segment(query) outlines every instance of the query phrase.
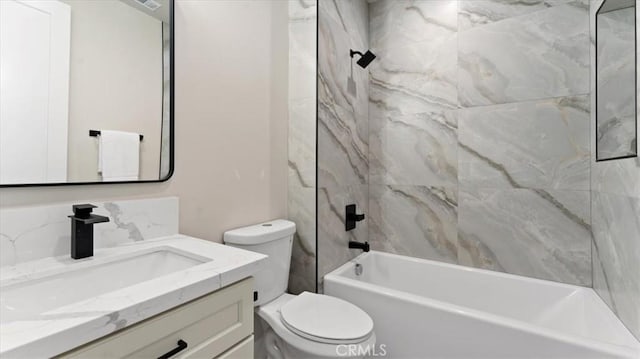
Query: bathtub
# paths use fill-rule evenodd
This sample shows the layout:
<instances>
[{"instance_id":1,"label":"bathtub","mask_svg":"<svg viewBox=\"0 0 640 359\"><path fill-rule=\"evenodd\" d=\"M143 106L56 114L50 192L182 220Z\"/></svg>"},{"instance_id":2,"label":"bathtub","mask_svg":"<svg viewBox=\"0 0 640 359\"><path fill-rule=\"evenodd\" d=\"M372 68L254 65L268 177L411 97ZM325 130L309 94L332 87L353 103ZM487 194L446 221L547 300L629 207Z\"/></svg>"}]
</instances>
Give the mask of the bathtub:
<instances>
[{"instance_id":1,"label":"bathtub","mask_svg":"<svg viewBox=\"0 0 640 359\"><path fill-rule=\"evenodd\" d=\"M371 251L360 256L328 274L324 278L324 293L350 301L363 309L373 318L379 353L386 353L389 358L594 358L640 358L640 343L636 340L592 289L397 255ZM361 266L362 274L356 275L356 263Z\"/></svg>"}]
</instances>

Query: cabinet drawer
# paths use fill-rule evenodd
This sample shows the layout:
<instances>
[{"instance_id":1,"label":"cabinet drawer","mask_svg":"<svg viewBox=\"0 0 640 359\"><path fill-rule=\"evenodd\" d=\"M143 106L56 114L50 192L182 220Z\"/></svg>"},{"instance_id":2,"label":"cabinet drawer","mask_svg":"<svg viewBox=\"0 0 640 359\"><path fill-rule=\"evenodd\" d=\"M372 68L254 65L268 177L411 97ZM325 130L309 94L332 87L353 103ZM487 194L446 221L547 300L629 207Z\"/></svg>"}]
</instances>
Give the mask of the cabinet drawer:
<instances>
[{"instance_id":1,"label":"cabinet drawer","mask_svg":"<svg viewBox=\"0 0 640 359\"><path fill-rule=\"evenodd\" d=\"M254 337L253 335L246 339L218 357L217 359L254 359Z\"/></svg>"},{"instance_id":2,"label":"cabinet drawer","mask_svg":"<svg viewBox=\"0 0 640 359\"><path fill-rule=\"evenodd\" d=\"M177 347L179 339L186 342L188 346L171 358L186 358L194 356L212 358L221 354L253 333L253 279L249 278L156 316L118 332L61 355L62 358L157 358Z\"/></svg>"}]
</instances>

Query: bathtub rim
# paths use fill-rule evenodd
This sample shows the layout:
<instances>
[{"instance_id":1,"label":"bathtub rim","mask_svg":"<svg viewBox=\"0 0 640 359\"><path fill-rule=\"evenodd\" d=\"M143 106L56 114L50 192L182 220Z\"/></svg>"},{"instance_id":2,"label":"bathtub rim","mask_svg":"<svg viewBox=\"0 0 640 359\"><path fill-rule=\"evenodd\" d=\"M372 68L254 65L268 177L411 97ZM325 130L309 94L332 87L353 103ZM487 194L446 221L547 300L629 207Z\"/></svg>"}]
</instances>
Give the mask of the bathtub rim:
<instances>
[{"instance_id":1,"label":"bathtub rim","mask_svg":"<svg viewBox=\"0 0 640 359\"><path fill-rule=\"evenodd\" d=\"M571 344L581 346L594 350L607 352L611 354L632 358L640 355L640 344L626 327L620 322L621 327L628 332L629 337L637 342L632 346L621 344L616 344L595 339L588 339L575 335L567 334L563 332L538 326L519 320L459 305L453 304L427 297L350 278L344 275L347 271L352 270L357 261L375 255L392 257L404 260L458 270L478 273L506 278L522 280L575 290L577 289L593 291L592 288L577 286L563 283L482 269L389 253L372 250L361 254L325 275L323 279L326 287L327 282L332 282L340 285L353 286L361 290L374 291L385 297L405 300L414 304L424 305L459 316L465 316L503 326L515 330L538 335L555 340L559 340ZM595 292L597 298L606 309L612 311Z\"/></svg>"}]
</instances>

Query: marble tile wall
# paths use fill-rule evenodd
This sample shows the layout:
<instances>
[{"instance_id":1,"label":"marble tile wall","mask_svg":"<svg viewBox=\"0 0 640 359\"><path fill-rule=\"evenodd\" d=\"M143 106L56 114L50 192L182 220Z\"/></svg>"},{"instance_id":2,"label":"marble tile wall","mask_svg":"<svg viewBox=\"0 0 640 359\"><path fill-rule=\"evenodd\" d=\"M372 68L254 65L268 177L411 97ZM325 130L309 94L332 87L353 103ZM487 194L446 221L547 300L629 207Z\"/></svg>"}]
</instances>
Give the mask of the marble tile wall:
<instances>
[{"instance_id":1,"label":"marble tile wall","mask_svg":"<svg viewBox=\"0 0 640 359\"><path fill-rule=\"evenodd\" d=\"M54 205L21 207L8 209L0 209L0 266L10 266L23 262L46 257L69 255L71 226L68 216L72 214L72 203ZM122 244L178 234L178 199L174 197L164 198L107 202L90 202L99 207L94 209L94 213L109 217L110 222L94 225L94 248L111 247Z\"/></svg>"},{"instance_id":2,"label":"marble tile wall","mask_svg":"<svg viewBox=\"0 0 640 359\"><path fill-rule=\"evenodd\" d=\"M371 50L379 56L371 65L369 107L369 237L375 249L581 285L591 286L589 189L590 185L589 98L589 7L585 0L557 1L398 0L372 2L369 7Z\"/></svg>"},{"instance_id":3,"label":"marble tile wall","mask_svg":"<svg viewBox=\"0 0 640 359\"><path fill-rule=\"evenodd\" d=\"M460 27L458 49L458 92L460 104L458 127L459 202L458 215L458 258L460 264L569 283L588 286L592 284L590 265L590 237L591 225L589 207L590 150L589 133L590 104L589 71L589 6L585 0L517 2L461 0L459 13Z\"/></svg>"},{"instance_id":4,"label":"marble tile wall","mask_svg":"<svg viewBox=\"0 0 640 359\"><path fill-rule=\"evenodd\" d=\"M457 2L448 0L426 1L375 1L369 8L369 25L372 51L379 56L370 66L369 133L370 176L369 235L372 248L395 253L457 263L457 178L458 174L457 155L458 109L457 86Z\"/></svg>"},{"instance_id":5,"label":"marble tile wall","mask_svg":"<svg viewBox=\"0 0 640 359\"><path fill-rule=\"evenodd\" d=\"M368 3L364 0L342 1L319 1L318 14L318 50L321 55L318 59L318 143L317 174L318 186L317 190L318 226L318 279L320 291L322 286L322 276L341 265L359 253L355 250L349 250L347 246L349 240L367 241L368 236L368 221L360 222L355 230L348 232L344 231L344 219L345 205L355 203L360 211L368 214L369 140L368 135L369 72L352 62L349 56L349 50L366 51L369 47Z\"/></svg>"},{"instance_id":6,"label":"marble tile wall","mask_svg":"<svg viewBox=\"0 0 640 359\"><path fill-rule=\"evenodd\" d=\"M589 96L580 95L514 103L460 109L459 136L459 212L458 223L459 259L462 264L587 286L591 286L590 255L589 170Z\"/></svg>"},{"instance_id":7,"label":"marble tile wall","mask_svg":"<svg viewBox=\"0 0 640 359\"><path fill-rule=\"evenodd\" d=\"M294 240L289 280L289 292L296 294L305 291L315 291L316 281L316 159L315 151L316 133L316 29L317 7L316 0L289 0L289 89L288 182L288 218L296 223L297 229Z\"/></svg>"},{"instance_id":8,"label":"marble tile wall","mask_svg":"<svg viewBox=\"0 0 640 359\"><path fill-rule=\"evenodd\" d=\"M371 185L369 189L370 201L370 225L369 236L372 248L376 250L452 263L457 263L457 210L458 194L456 188L421 185L391 185Z\"/></svg>"},{"instance_id":9,"label":"marble tile wall","mask_svg":"<svg viewBox=\"0 0 640 359\"><path fill-rule=\"evenodd\" d=\"M458 46L458 87L460 104L464 107L472 107L584 94L589 93L589 68L588 3L584 0L576 0L565 4L542 9L480 25L461 31ZM460 0L461 7L465 9L467 3L476 4L476 0Z\"/></svg>"},{"instance_id":10,"label":"marble tile wall","mask_svg":"<svg viewBox=\"0 0 640 359\"><path fill-rule=\"evenodd\" d=\"M595 111L591 112L591 205L593 233L592 251L593 255L593 286L596 291L620 318L630 331L640 340L640 259L640 197L640 158L630 158L596 163L595 144L596 124ZM592 58L591 75L595 79L595 13L603 0L591 0L591 54ZM595 102L595 81L592 81L592 102ZM636 0L636 16L640 15L640 5Z\"/></svg>"},{"instance_id":11,"label":"marble tile wall","mask_svg":"<svg viewBox=\"0 0 640 359\"><path fill-rule=\"evenodd\" d=\"M598 15L597 29L598 39L596 52L597 56L597 104L595 108L598 112L597 133L597 152L598 159L605 159L635 155L637 151L636 136L635 90L636 86L634 74L636 69L635 46L635 8L628 7L623 9L602 13Z\"/></svg>"},{"instance_id":12,"label":"marble tile wall","mask_svg":"<svg viewBox=\"0 0 640 359\"><path fill-rule=\"evenodd\" d=\"M591 285L589 206L589 191L549 190L524 188L506 189L474 188L476 189L460 189L459 222L458 226L459 244L458 258L459 264L574 284Z\"/></svg>"},{"instance_id":13,"label":"marble tile wall","mask_svg":"<svg viewBox=\"0 0 640 359\"><path fill-rule=\"evenodd\" d=\"M460 2L459 19L459 29L462 31L470 28L495 22L512 17L523 15L542 10L554 6L563 5L571 2L575 0L527 0L523 1L519 0L468 0Z\"/></svg>"}]
</instances>

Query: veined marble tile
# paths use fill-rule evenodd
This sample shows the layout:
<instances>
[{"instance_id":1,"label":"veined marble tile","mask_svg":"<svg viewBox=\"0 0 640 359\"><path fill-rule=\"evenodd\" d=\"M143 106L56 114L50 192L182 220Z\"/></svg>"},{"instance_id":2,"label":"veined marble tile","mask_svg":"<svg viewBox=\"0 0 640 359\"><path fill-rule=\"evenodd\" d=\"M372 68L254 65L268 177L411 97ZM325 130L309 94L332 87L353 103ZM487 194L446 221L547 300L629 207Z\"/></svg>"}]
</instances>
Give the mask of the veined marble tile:
<instances>
[{"instance_id":1,"label":"veined marble tile","mask_svg":"<svg viewBox=\"0 0 640 359\"><path fill-rule=\"evenodd\" d=\"M600 162L593 162L591 168L592 175L591 180L591 186L592 190L604 193L615 194L633 197L640 198L640 157L631 158Z\"/></svg>"},{"instance_id":2,"label":"veined marble tile","mask_svg":"<svg viewBox=\"0 0 640 359\"><path fill-rule=\"evenodd\" d=\"M458 108L457 89L457 43L456 34L445 37L435 38L428 41L403 45L390 44L381 49L374 46L372 51L379 57L370 65L371 71L371 87L370 100L380 107L403 113L418 113L438 110Z\"/></svg>"},{"instance_id":3,"label":"veined marble tile","mask_svg":"<svg viewBox=\"0 0 640 359\"><path fill-rule=\"evenodd\" d=\"M375 2L370 5L370 27L371 49L378 56L371 65L371 85L378 90L372 90L371 100L391 111L398 111L402 113L420 113L437 110L457 108L457 46L456 1L446 0L424 1L403 1L383 1Z\"/></svg>"},{"instance_id":4,"label":"veined marble tile","mask_svg":"<svg viewBox=\"0 0 640 359\"><path fill-rule=\"evenodd\" d=\"M315 23L317 12L317 0L289 0L289 22L302 22L311 21Z\"/></svg>"},{"instance_id":5,"label":"veined marble tile","mask_svg":"<svg viewBox=\"0 0 640 359\"><path fill-rule=\"evenodd\" d=\"M485 25L509 18L527 14L549 8L553 6L563 5L574 2L576 0L460 0L459 5L459 9L458 24L460 31L468 29L475 26ZM585 3L586 0L581 1Z\"/></svg>"},{"instance_id":6,"label":"veined marble tile","mask_svg":"<svg viewBox=\"0 0 640 359\"><path fill-rule=\"evenodd\" d=\"M598 22L597 65L597 130L596 135L598 158L603 159L634 155L637 154L636 111L636 84L635 73L636 69L635 38L635 8L626 8L597 15Z\"/></svg>"},{"instance_id":7,"label":"veined marble tile","mask_svg":"<svg viewBox=\"0 0 640 359\"><path fill-rule=\"evenodd\" d=\"M317 35L316 12L315 0L291 0L289 4L299 4L308 2L307 7L302 9L298 12L290 13L289 30L289 100L298 99L316 98L316 39Z\"/></svg>"},{"instance_id":8,"label":"veined marble tile","mask_svg":"<svg viewBox=\"0 0 640 359\"><path fill-rule=\"evenodd\" d=\"M459 110L458 128L460 147L458 155L459 161L459 177L460 185L486 188L535 188L581 190L589 190L589 130L590 106L589 95L500 105L477 107Z\"/></svg>"},{"instance_id":9,"label":"veined marble tile","mask_svg":"<svg viewBox=\"0 0 640 359\"><path fill-rule=\"evenodd\" d=\"M589 5L579 2L554 7L527 15L473 28L459 33L458 76L459 101L463 107L468 107L564 96L585 94L589 93Z\"/></svg>"},{"instance_id":10,"label":"veined marble tile","mask_svg":"<svg viewBox=\"0 0 640 359\"><path fill-rule=\"evenodd\" d=\"M318 111L318 179L319 186L336 186L342 184L367 184L368 170L368 140L359 137L349 123L354 121L344 121L347 114L338 115L330 113L330 109L325 107L321 104Z\"/></svg>"},{"instance_id":11,"label":"veined marble tile","mask_svg":"<svg viewBox=\"0 0 640 359\"><path fill-rule=\"evenodd\" d=\"M356 228L349 232L345 231L345 206L349 204L356 204L358 213L364 213L369 218L368 185L353 185L351 186L324 187L318 188L318 281L321 285L323 276L338 267L352 259L362 252L357 249L348 249L348 242L352 240L362 242L368 241L368 228L369 222L368 218L358 223Z\"/></svg>"},{"instance_id":12,"label":"veined marble tile","mask_svg":"<svg viewBox=\"0 0 640 359\"><path fill-rule=\"evenodd\" d=\"M589 191L553 191L522 189L505 190L499 189L461 190L458 214L458 258L459 264L578 285L591 286L591 231L589 219Z\"/></svg>"},{"instance_id":13,"label":"veined marble tile","mask_svg":"<svg viewBox=\"0 0 640 359\"><path fill-rule=\"evenodd\" d=\"M14 265L23 262L48 257L69 255L71 242L71 225L68 216L73 214L72 203L54 205L13 208L4 208L0 210L0 266ZM109 217L110 222L102 223L94 225L94 248L114 247L120 244L178 234L178 199L174 197L164 198L106 202L88 202L98 206L92 213Z\"/></svg>"},{"instance_id":14,"label":"veined marble tile","mask_svg":"<svg viewBox=\"0 0 640 359\"><path fill-rule=\"evenodd\" d=\"M419 42L431 41L436 38L449 36L457 31L457 0L386 0L369 3L369 25L371 40L371 46L375 48L386 49L397 44L404 45Z\"/></svg>"},{"instance_id":15,"label":"veined marble tile","mask_svg":"<svg viewBox=\"0 0 640 359\"><path fill-rule=\"evenodd\" d=\"M315 200L316 192L315 188L306 188L290 182L289 185L288 208L288 219L296 223L296 233L294 239L289 279L289 291L295 294L305 291L315 291L316 269L315 270L316 252L316 207Z\"/></svg>"},{"instance_id":16,"label":"veined marble tile","mask_svg":"<svg viewBox=\"0 0 640 359\"><path fill-rule=\"evenodd\" d=\"M592 265L593 287L594 290L608 306L612 309L614 313L616 312L611 294L609 287L609 281L606 274L605 274L603 266L599 256L598 250L594 242L592 242Z\"/></svg>"},{"instance_id":17,"label":"veined marble tile","mask_svg":"<svg viewBox=\"0 0 640 359\"><path fill-rule=\"evenodd\" d=\"M288 138L289 142L288 151L289 183L295 183L303 187L315 187L316 175L316 101L314 97L306 100L289 100L289 131Z\"/></svg>"},{"instance_id":18,"label":"veined marble tile","mask_svg":"<svg viewBox=\"0 0 640 359\"><path fill-rule=\"evenodd\" d=\"M294 242L292 250L292 255L288 286L287 292L293 294L299 294L305 291L312 292L316 292L316 263L317 257L309 253L303 244L303 241L297 233L294 238ZM313 247L315 251L315 242Z\"/></svg>"},{"instance_id":19,"label":"veined marble tile","mask_svg":"<svg viewBox=\"0 0 640 359\"><path fill-rule=\"evenodd\" d=\"M371 184L420 185L456 187L458 182L457 175L457 125L456 110L430 113L422 113L405 115L389 112L371 102L370 111L370 130L369 151L370 171L369 180Z\"/></svg>"},{"instance_id":20,"label":"veined marble tile","mask_svg":"<svg viewBox=\"0 0 640 359\"><path fill-rule=\"evenodd\" d=\"M598 262L593 263L599 266L594 268L594 272L599 271L603 274L597 277L598 281L594 283L594 287L603 298L608 298L612 308L627 327L636 337L640 338L640 198L634 198L623 196L592 192L592 213L594 245L598 255Z\"/></svg>"},{"instance_id":21,"label":"veined marble tile","mask_svg":"<svg viewBox=\"0 0 640 359\"><path fill-rule=\"evenodd\" d=\"M316 281L316 232L315 228L316 206L316 145L316 34L317 4L316 0L289 0L289 98L288 171L289 175L288 188L288 211L287 218L296 224L289 278L289 291L296 294L305 291L315 291Z\"/></svg>"},{"instance_id":22,"label":"veined marble tile","mask_svg":"<svg viewBox=\"0 0 640 359\"><path fill-rule=\"evenodd\" d=\"M368 78L368 71L357 66L349 57L349 49L368 49L367 3L363 0L356 1L322 2L319 7L319 52L324 55L319 57L318 130L318 179L320 186L333 186L366 183L368 174ZM350 79L356 84L352 87L348 86Z\"/></svg>"},{"instance_id":23,"label":"veined marble tile","mask_svg":"<svg viewBox=\"0 0 640 359\"><path fill-rule=\"evenodd\" d=\"M442 188L423 186L390 186L370 185L369 194L369 205L370 213L369 234L371 245L373 249L387 252L453 263L457 261L457 192L455 188Z\"/></svg>"}]
</instances>

